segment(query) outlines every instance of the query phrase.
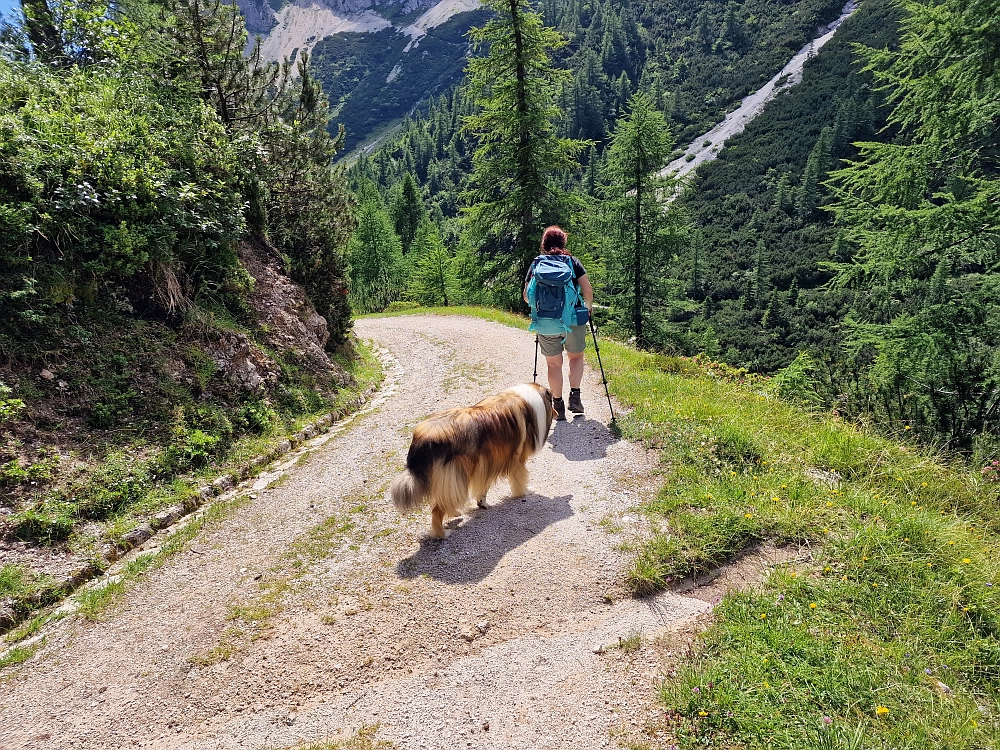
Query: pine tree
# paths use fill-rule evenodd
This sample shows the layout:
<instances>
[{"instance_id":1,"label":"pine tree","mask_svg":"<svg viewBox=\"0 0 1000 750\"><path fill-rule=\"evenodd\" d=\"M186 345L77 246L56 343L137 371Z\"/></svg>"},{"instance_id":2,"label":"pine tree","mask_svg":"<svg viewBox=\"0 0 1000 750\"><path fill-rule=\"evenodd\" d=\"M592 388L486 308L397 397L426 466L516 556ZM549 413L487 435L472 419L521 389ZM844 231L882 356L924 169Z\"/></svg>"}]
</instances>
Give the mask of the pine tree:
<instances>
[{"instance_id":1,"label":"pine tree","mask_svg":"<svg viewBox=\"0 0 1000 750\"><path fill-rule=\"evenodd\" d=\"M413 269L410 276L409 297L425 306L452 305L456 303L459 292L459 284L456 259L447 249L436 228L431 222L425 220L418 229L413 244L411 254L414 258Z\"/></svg>"},{"instance_id":2,"label":"pine tree","mask_svg":"<svg viewBox=\"0 0 1000 750\"><path fill-rule=\"evenodd\" d=\"M393 301L400 299L403 288L403 263L401 242L393 230L388 214L380 199L372 198L362 203L357 214L358 225L348 244L350 283L350 302L354 311L365 313L382 311Z\"/></svg>"},{"instance_id":3,"label":"pine tree","mask_svg":"<svg viewBox=\"0 0 1000 750\"><path fill-rule=\"evenodd\" d=\"M479 248L492 248L492 272L503 291L501 302L511 306L520 305L520 283L535 253L542 225L558 221L566 206L566 196L558 186L559 176L575 167L575 158L586 144L557 136L555 122L560 114L555 102L557 84L568 80L568 73L554 69L549 53L567 44L556 31L545 27L528 0L485 0L484 5L496 15L483 26L469 32L475 49L489 48L487 55L470 59L468 70L470 88L479 110L465 119L465 131L478 138L469 188L463 195L468 230Z\"/></svg>"},{"instance_id":4,"label":"pine tree","mask_svg":"<svg viewBox=\"0 0 1000 750\"><path fill-rule=\"evenodd\" d=\"M764 305L764 301L767 294L767 289L766 248L763 240L758 239L756 243L754 257L754 266L752 278L752 298L757 309L761 309Z\"/></svg>"},{"instance_id":5,"label":"pine tree","mask_svg":"<svg viewBox=\"0 0 1000 750\"><path fill-rule=\"evenodd\" d=\"M394 228L402 243L402 251L404 255L409 252L418 228L427 218L427 212L417 186L411 174L406 172L403 178L400 192L391 208L391 212Z\"/></svg>"},{"instance_id":6,"label":"pine tree","mask_svg":"<svg viewBox=\"0 0 1000 750\"><path fill-rule=\"evenodd\" d=\"M259 135L269 157L261 162L258 174L243 181L248 188L267 186L249 206L263 205L262 215L256 222L291 259L290 275L302 284L317 310L327 321L329 336L327 347L332 352L345 341L350 324L343 253L354 226L353 199L346 187L342 169L331 164L342 142L342 129L334 139L329 134L330 115L328 101L310 71L308 53L303 53L296 66L298 75L293 78L286 61L281 78L285 85L272 102L274 112Z\"/></svg>"},{"instance_id":7,"label":"pine tree","mask_svg":"<svg viewBox=\"0 0 1000 750\"><path fill-rule=\"evenodd\" d=\"M656 174L664 167L671 151L673 141L664 117L655 107L649 96L639 93L629 101L629 112L618 121L617 128L612 135L604 172L608 185L606 189L608 218L617 235L615 255L619 272L622 276L622 294L630 309L631 330L640 345L646 345L644 322L646 314L647 296L659 252L663 249L662 233L666 227L661 195L670 185ZM673 218L677 215L672 212L666 216Z\"/></svg>"}]
</instances>

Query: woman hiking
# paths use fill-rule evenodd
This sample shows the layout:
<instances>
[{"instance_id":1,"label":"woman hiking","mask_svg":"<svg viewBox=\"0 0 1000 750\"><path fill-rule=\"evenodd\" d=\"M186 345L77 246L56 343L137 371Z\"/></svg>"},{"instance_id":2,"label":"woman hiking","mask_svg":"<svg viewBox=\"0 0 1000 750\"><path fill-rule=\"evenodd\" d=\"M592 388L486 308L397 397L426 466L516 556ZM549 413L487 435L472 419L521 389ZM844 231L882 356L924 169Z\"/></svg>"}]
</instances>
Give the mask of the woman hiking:
<instances>
[{"instance_id":1,"label":"woman hiking","mask_svg":"<svg viewBox=\"0 0 1000 750\"><path fill-rule=\"evenodd\" d=\"M552 393L558 420L566 420L566 405L563 399L563 349L565 349L569 363L569 377L570 391L568 409L578 415L584 412L580 390L584 366L583 356L586 345L587 319L585 314L580 313L584 323L579 324L578 310L581 296L588 315L593 309L593 288L582 263L566 251L567 233L558 226L551 226L544 230L540 245L541 253L528 269L522 296L532 309L532 329L537 333L540 349L547 362L548 387ZM551 262L558 259L565 263L567 276L571 276L564 299L558 303L574 308L574 313L567 312L566 316L546 317L539 311L540 305L535 290L539 288L536 272L542 262L548 267L558 265Z\"/></svg>"}]
</instances>

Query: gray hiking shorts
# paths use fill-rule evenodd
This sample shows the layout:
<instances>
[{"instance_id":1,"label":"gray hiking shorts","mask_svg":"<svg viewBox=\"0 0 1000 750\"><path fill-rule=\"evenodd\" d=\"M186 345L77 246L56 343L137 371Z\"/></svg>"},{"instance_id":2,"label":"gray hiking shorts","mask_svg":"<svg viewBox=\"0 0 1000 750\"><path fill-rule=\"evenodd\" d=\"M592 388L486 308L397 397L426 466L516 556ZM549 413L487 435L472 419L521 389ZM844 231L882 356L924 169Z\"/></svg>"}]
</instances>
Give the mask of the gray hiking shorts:
<instances>
[{"instance_id":1,"label":"gray hiking shorts","mask_svg":"<svg viewBox=\"0 0 1000 750\"><path fill-rule=\"evenodd\" d=\"M567 353L575 354L582 353L585 349L588 326L582 325L580 326L572 326L570 333L565 336L565 344L561 335L538 335L542 355L547 357L560 355L565 347Z\"/></svg>"}]
</instances>

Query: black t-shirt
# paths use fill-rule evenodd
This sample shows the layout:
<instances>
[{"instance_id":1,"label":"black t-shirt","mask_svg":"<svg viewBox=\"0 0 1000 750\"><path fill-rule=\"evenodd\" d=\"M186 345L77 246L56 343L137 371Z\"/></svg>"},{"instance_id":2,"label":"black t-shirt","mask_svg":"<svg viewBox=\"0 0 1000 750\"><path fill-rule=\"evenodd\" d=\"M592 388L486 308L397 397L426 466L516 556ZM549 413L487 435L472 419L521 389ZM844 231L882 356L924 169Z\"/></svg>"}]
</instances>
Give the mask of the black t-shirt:
<instances>
[{"instance_id":1,"label":"black t-shirt","mask_svg":"<svg viewBox=\"0 0 1000 750\"><path fill-rule=\"evenodd\" d=\"M581 262L575 257L567 254L557 253L549 253L552 255L562 255L563 257L567 257L572 261L574 274L574 280L577 280L587 273ZM530 280L532 271L534 267L534 263L531 264L525 278L525 285Z\"/></svg>"}]
</instances>

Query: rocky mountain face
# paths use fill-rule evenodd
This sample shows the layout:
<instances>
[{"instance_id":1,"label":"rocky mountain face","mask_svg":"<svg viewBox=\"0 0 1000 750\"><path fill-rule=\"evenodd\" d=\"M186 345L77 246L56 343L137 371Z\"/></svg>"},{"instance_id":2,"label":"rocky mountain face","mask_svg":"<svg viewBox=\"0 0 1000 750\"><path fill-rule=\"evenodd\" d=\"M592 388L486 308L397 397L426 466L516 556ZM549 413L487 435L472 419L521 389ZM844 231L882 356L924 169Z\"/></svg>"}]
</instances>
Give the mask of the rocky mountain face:
<instances>
[{"instance_id":1,"label":"rocky mountain face","mask_svg":"<svg viewBox=\"0 0 1000 750\"><path fill-rule=\"evenodd\" d=\"M378 137L431 96L440 93L461 77L468 51L465 35L470 27L481 22L485 16L476 0L257 0L238 0L250 33L260 39L262 57L269 60L294 59L306 51L312 55L314 74L321 80L335 110L337 124L343 124L347 133L346 146L348 151Z\"/></svg>"}]
</instances>

